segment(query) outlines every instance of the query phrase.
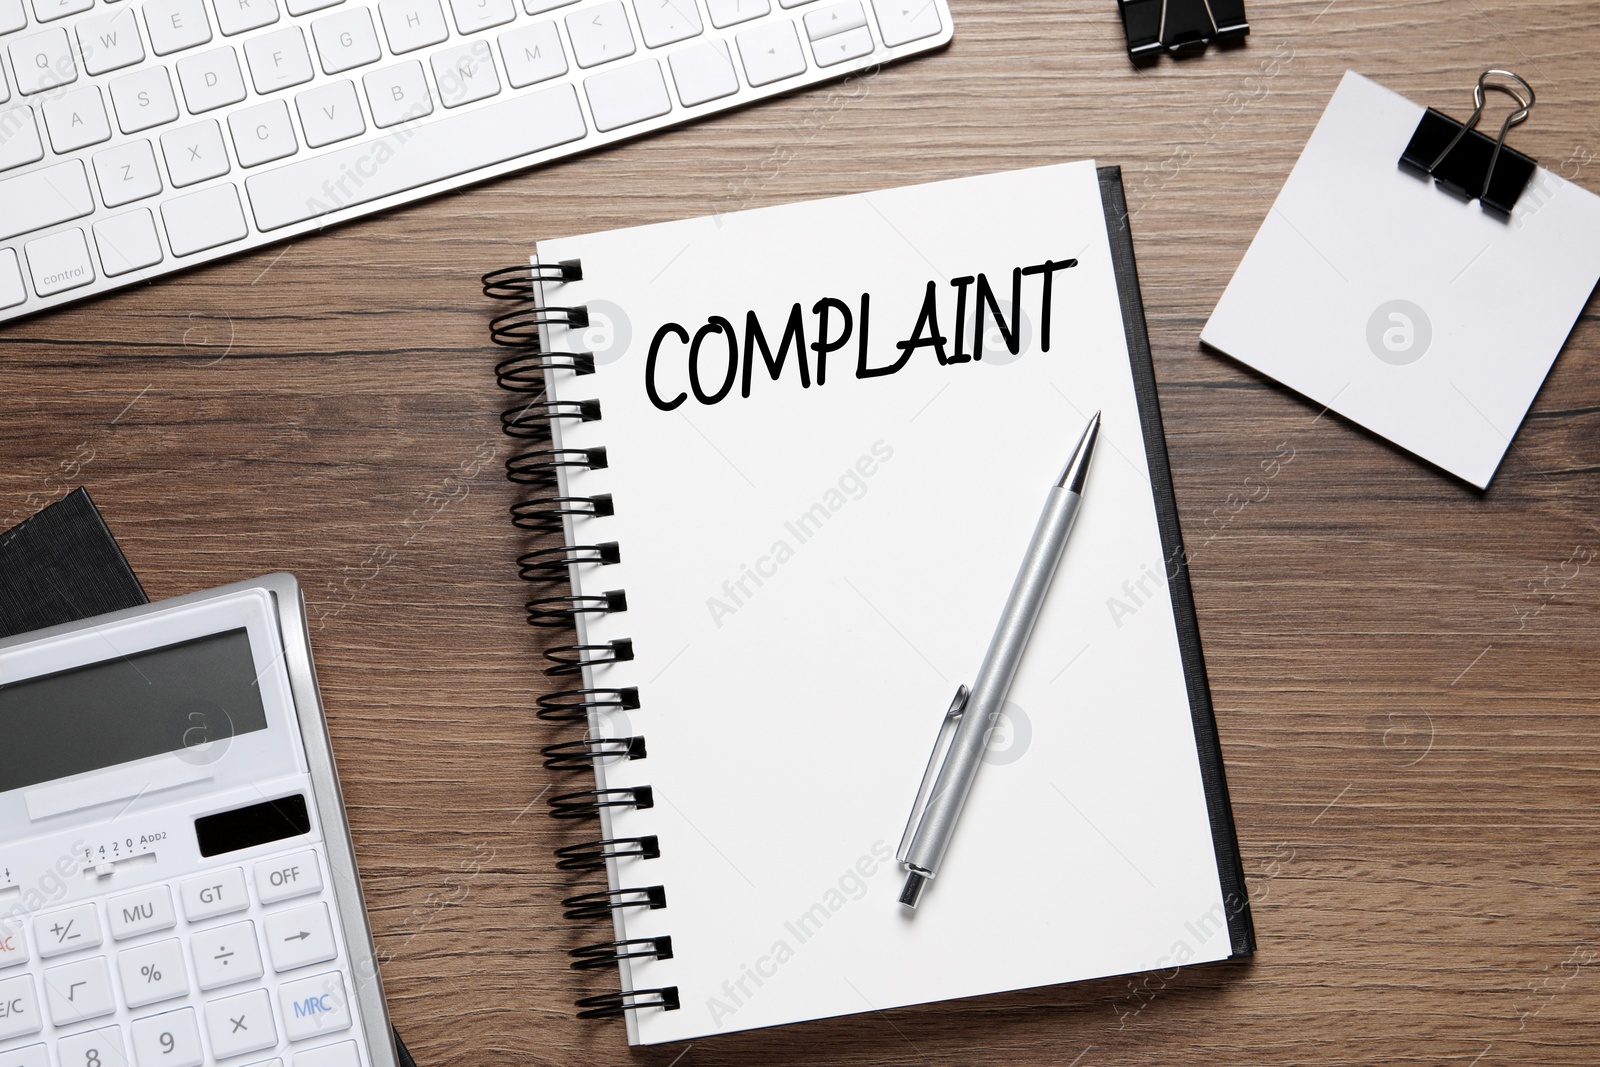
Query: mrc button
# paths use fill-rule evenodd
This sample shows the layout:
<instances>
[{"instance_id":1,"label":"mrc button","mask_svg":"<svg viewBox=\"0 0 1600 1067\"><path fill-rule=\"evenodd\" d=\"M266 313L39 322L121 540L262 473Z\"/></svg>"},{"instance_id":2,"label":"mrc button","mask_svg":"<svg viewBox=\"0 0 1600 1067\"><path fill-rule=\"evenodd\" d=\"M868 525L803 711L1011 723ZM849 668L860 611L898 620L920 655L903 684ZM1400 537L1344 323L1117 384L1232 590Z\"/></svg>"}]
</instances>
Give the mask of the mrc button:
<instances>
[{"instance_id":1,"label":"mrc button","mask_svg":"<svg viewBox=\"0 0 1600 1067\"><path fill-rule=\"evenodd\" d=\"M257 863L253 869L258 896L263 903L270 903L318 892L323 888L316 852L307 850L284 857Z\"/></svg>"}]
</instances>

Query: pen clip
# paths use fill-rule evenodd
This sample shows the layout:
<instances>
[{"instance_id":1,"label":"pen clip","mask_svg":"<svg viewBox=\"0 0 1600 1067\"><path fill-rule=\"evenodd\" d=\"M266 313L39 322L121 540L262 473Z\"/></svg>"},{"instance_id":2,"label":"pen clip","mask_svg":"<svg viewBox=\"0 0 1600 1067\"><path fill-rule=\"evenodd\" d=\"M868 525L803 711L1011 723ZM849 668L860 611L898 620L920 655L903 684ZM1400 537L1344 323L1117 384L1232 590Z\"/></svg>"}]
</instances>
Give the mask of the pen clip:
<instances>
[{"instance_id":1,"label":"pen clip","mask_svg":"<svg viewBox=\"0 0 1600 1067\"><path fill-rule=\"evenodd\" d=\"M897 851L897 858L901 863L905 860L929 800L932 790L968 701L969 688L961 684L949 708L942 718L939 732L922 780L904 833Z\"/></svg>"}]
</instances>

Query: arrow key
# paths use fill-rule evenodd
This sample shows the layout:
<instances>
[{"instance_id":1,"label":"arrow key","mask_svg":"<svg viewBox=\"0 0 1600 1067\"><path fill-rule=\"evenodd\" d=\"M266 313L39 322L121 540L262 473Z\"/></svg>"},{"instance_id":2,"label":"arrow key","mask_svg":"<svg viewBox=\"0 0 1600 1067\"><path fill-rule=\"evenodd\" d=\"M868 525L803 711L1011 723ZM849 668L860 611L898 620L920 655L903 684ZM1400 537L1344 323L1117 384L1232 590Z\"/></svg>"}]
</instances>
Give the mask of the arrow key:
<instances>
[{"instance_id":1,"label":"arrow key","mask_svg":"<svg viewBox=\"0 0 1600 1067\"><path fill-rule=\"evenodd\" d=\"M812 47L817 66L823 68L870 54L874 49L874 44L869 30L863 25L841 33L835 34L813 42Z\"/></svg>"},{"instance_id":2,"label":"arrow key","mask_svg":"<svg viewBox=\"0 0 1600 1067\"><path fill-rule=\"evenodd\" d=\"M319 902L271 915L265 921L265 931L274 970L279 973L334 959L338 953L327 904Z\"/></svg>"},{"instance_id":3,"label":"arrow key","mask_svg":"<svg viewBox=\"0 0 1600 1067\"><path fill-rule=\"evenodd\" d=\"M865 26L865 18L859 0L844 0L807 13L804 18L808 38L815 43L827 37Z\"/></svg>"},{"instance_id":4,"label":"arrow key","mask_svg":"<svg viewBox=\"0 0 1600 1067\"><path fill-rule=\"evenodd\" d=\"M804 73L807 65L793 23L786 19L762 24L737 34L736 43L750 86L757 87Z\"/></svg>"}]
</instances>

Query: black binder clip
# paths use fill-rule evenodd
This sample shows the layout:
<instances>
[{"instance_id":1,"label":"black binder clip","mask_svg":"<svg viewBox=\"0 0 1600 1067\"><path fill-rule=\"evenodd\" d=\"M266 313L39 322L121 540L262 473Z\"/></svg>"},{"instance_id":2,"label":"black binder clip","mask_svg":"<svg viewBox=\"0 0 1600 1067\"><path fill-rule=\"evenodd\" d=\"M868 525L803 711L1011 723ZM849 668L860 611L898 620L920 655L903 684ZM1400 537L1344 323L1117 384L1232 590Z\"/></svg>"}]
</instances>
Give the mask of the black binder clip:
<instances>
[{"instance_id":1,"label":"black binder clip","mask_svg":"<svg viewBox=\"0 0 1600 1067\"><path fill-rule=\"evenodd\" d=\"M1508 130L1526 119L1536 99L1533 91L1525 80L1508 70L1490 69L1481 74L1474 89L1475 110L1464 124L1428 107L1398 162L1401 167L1426 178L1431 176L1437 186L1465 200L1479 199L1484 210L1507 219L1538 165L1534 159L1505 145ZM1485 89L1496 89L1515 98L1519 106L1505 119L1496 140L1475 129L1485 107ZM1495 76L1514 85L1488 81Z\"/></svg>"},{"instance_id":2,"label":"black binder clip","mask_svg":"<svg viewBox=\"0 0 1600 1067\"><path fill-rule=\"evenodd\" d=\"M1179 54L1202 51L1209 42L1243 38L1249 31L1243 0L1118 0L1127 39L1130 58L1136 63L1152 62L1163 52Z\"/></svg>"}]
</instances>

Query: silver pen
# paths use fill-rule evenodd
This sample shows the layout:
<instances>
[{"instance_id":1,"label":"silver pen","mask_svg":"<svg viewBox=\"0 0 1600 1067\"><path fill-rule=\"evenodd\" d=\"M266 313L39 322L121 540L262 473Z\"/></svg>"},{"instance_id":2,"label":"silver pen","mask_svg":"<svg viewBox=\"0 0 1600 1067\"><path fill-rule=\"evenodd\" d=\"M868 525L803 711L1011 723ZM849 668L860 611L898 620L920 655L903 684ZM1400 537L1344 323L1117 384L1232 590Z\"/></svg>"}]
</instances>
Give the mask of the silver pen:
<instances>
[{"instance_id":1,"label":"silver pen","mask_svg":"<svg viewBox=\"0 0 1600 1067\"><path fill-rule=\"evenodd\" d=\"M1049 495L972 689L961 685L943 721L896 856L908 873L899 903L915 909L925 884L937 874L974 781L981 759L1015 676L1078 513L1100 423L1100 412L1096 412Z\"/></svg>"}]
</instances>

